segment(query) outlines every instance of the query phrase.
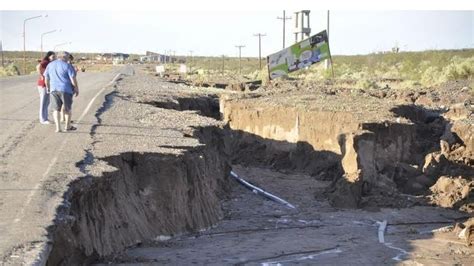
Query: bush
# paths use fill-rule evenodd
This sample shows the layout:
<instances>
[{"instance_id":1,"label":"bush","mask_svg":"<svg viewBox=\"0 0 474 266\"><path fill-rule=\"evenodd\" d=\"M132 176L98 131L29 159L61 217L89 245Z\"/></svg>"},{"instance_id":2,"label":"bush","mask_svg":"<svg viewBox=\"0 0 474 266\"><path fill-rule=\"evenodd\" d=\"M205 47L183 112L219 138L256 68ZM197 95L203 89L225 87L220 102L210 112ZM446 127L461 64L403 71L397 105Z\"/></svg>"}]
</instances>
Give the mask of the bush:
<instances>
[{"instance_id":1,"label":"bush","mask_svg":"<svg viewBox=\"0 0 474 266\"><path fill-rule=\"evenodd\" d=\"M12 64L9 65L5 67L0 67L0 75L1 77L8 76L13 76L20 75L20 72L17 66Z\"/></svg>"},{"instance_id":2,"label":"bush","mask_svg":"<svg viewBox=\"0 0 474 266\"><path fill-rule=\"evenodd\" d=\"M263 67L259 72L257 78L257 80L262 80L262 85L265 86L269 83L270 80L268 75L268 71L266 67Z\"/></svg>"},{"instance_id":3,"label":"bush","mask_svg":"<svg viewBox=\"0 0 474 266\"><path fill-rule=\"evenodd\" d=\"M427 85L431 85L439 83L442 72L441 71L438 67L431 66L427 68L422 75L421 80L422 84Z\"/></svg>"},{"instance_id":4,"label":"bush","mask_svg":"<svg viewBox=\"0 0 474 266\"><path fill-rule=\"evenodd\" d=\"M474 77L474 57L466 58L460 58L455 56L448 62L446 66L442 67L431 66L424 70L421 79L422 84L427 85L433 85L442 83L447 81L454 80L462 80L460 79L472 80Z\"/></svg>"},{"instance_id":5,"label":"bush","mask_svg":"<svg viewBox=\"0 0 474 266\"><path fill-rule=\"evenodd\" d=\"M457 57L454 57L451 62L452 63L443 69L444 78L447 80L472 79L474 75L474 57L473 57L466 59L461 59Z\"/></svg>"},{"instance_id":6,"label":"bush","mask_svg":"<svg viewBox=\"0 0 474 266\"><path fill-rule=\"evenodd\" d=\"M375 81L373 80L366 79L362 79L358 81L357 84L358 87L364 89L378 89L379 87Z\"/></svg>"}]
</instances>

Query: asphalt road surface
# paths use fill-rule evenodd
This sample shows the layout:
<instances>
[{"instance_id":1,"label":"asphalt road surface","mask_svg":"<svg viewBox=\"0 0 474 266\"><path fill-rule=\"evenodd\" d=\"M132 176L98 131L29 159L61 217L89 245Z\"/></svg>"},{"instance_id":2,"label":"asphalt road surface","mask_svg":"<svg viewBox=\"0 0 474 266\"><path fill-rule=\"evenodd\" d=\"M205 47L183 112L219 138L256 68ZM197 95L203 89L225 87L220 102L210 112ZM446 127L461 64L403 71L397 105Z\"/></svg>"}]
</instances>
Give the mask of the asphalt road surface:
<instances>
[{"instance_id":1,"label":"asphalt road surface","mask_svg":"<svg viewBox=\"0 0 474 266\"><path fill-rule=\"evenodd\" d=\"M36 85L37 76L33 75L0 79L0 263L32 263L41 256L41 252L45 253L47 227L52 224L57 207L61 202L61 198L67 188L67 184L82 174L75 164L84 158L86 146L90 144L90 132L92 125L96 122L95 113L104 101L104 95L113 88L112 81L120 76L119 73L125 69L116 69L103 73L78 73L78 79L80 90L80 95L74 99L72 118L78 130L65 133L55 133L54 124L48 125L41 125L38 120L39 98ZM52 115L48 118L53 121Z\"/></svg>"}]
</instances>

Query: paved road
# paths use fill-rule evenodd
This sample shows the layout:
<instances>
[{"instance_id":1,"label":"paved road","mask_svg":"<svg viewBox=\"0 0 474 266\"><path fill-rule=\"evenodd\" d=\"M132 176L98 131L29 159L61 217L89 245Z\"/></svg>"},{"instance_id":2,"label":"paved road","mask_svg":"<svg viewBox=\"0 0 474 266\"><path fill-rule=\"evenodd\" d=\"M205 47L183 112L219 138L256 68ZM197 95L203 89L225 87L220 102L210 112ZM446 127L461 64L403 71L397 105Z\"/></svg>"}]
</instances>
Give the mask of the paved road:
<instances>
[{"instance_id":1,"label":"paved road","mask_svg":"<svg viewBox=\"0 0 474 266\"><path fill-rule=\"evenodd\" d=\"M104 94L112 89L111 82L121 70L115 69L105 73L78 73L78 80L80 87L80 96L74 99L73 110L73 119L76 123L77 131L65 133L54 133L54 125L41 125L38 120L39 98L35 83L36 75L0 79L0 263L24 263L31 262L30 258L37 257L38 250L44 249L46 239L46 227L51 224L54 215L69 182L82 175L75 164L84 158L85 150L90 143L90 134L91 127L96 121L95 112L103 104Z\"/></svg>"}]
</instances>

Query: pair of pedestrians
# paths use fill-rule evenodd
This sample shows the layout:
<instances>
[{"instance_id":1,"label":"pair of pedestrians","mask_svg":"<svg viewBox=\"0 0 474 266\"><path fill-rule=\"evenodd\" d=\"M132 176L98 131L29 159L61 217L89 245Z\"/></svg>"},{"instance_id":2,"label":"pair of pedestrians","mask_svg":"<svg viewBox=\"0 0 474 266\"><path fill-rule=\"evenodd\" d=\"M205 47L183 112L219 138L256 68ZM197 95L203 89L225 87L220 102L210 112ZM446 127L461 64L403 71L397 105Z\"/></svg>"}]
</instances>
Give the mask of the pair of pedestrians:
<instances>
[{"instance_id":1,"label":"pair of pedestrians","mask_svg":"<svg viewBox=\"0 0 474 266\"><path fill-rule=\"evenodd\" d=\"M45 95L50 95L51 105L53 112L54 121L56 126L56 132L61 132L60 123L60 116L61 110L63 110L65 123L64 127L64 131L74 130L75 128L71 126L72 103L73 95L78 96L79 94L79 89L76 77L76 71L70 63L72 60L72 55L67 52L63 52L59 54L57 61L48 57L49 61L46 66L41 76L44 83L43 91L40 91L40 96ZM44 107L48 100L41 98L40 122L45 123L50 123L47 119L47 105ZM40 71L42 66L40 63Z\"/></svg>"}]
</instances>

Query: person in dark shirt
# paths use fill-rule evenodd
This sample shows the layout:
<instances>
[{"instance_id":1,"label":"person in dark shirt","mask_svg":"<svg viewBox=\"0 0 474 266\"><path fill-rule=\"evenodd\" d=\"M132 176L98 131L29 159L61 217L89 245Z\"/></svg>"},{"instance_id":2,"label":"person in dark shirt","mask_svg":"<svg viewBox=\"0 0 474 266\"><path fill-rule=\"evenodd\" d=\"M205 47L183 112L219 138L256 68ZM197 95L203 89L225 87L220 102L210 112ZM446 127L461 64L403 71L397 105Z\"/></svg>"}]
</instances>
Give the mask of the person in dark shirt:
<instances>
[{"instance_id":1,"label":"person in dark shirt","mask_svg":"<svg viewBox=\"0 0 474 266\"><path fill-rule=\"evenodd\" d=\"M52 61L56 59L55 52L49 51L46 55L40 62L37 66L37 70L39 77L37 82L37 86L40 97L39 120L41 124L51 124L48 120L48 109L50 101L50 96L46 89L46 86L44 78L44 72L48 64Z\"/></svg>"}]
</instances>

